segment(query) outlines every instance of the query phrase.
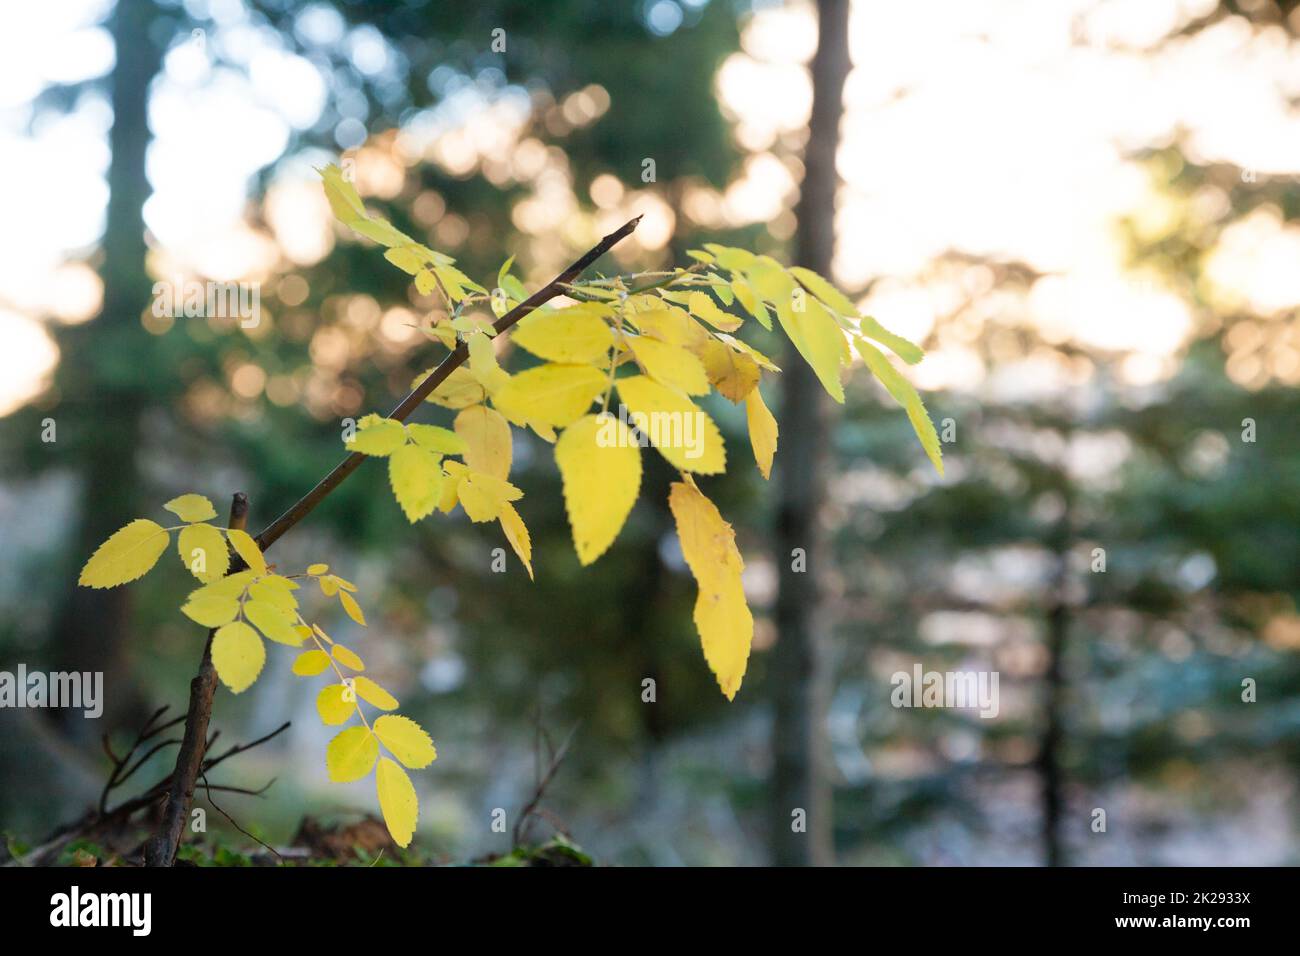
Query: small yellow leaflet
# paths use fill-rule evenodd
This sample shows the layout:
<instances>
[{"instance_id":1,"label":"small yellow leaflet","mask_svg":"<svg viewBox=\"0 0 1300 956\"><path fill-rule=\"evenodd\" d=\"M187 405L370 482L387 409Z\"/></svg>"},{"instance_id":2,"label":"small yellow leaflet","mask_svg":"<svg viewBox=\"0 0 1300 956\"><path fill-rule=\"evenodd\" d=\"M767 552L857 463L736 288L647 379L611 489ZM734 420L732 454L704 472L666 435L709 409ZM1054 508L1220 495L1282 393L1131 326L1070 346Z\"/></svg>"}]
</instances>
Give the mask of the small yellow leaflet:
<instances>
[{"instance_id":1,"label":"small yellow leaflet","mask_svg":"<svg viewBox=\"0 0 1300 956\"><path fill-rule=\"evenodd\" d=\"M436 759L436 750L428 734L418 723L404 716L385 714L374 720L373 731L378 740L406 767L416 769L426 767Z\"/></svg>"},{"instance_id":2,"label":"small yellow leaflet","mask_svg":"<svg viewBox=\"0 0 1300 956\"><path fill-rule=\"evenodd\" d=\"M694 616L706 660L727 699L734 699L745 673L753 635L753 618L745 600L741 579L744 565L735 543L733 530L710 501L690 481L673 483L668 501L675 520L683 555L699 587Z\"/></svg>"},{"instance_id":3,"label":"small yellow leaflet","mask_svg":"<svg viewBox=\"0 0 1300 956\"><path fill-rule=\"evenodd\" d=\"M706 413L687 398L667 387L644 376L632 376L617 380L618 396L632 414L630 422L647 435L666 460L680 469L705 474L716 474L724 471L726 458L722 437L716 425Z\"/></svg>"},{"instance_id":4,"label":"small yellow leaflet","mask_svg":"<svg viewBox=\"0 0 1300 956\"><path fill-rule=\"evenodd\" d=\"M204 521L214 518L218 515L210 500L203 496L196 494L184 494L164 504L164 509L177 515L183 521L190 523Z\"/></svg>"},{"instance_id":5,"label":"small yellow leaflet","mask_svg":"<svg viewBox=\"0 0 1300 956\"><path fill-rule=\"evenodd\" d=\"M418 798L413 785L405 771L394 761L386 757L381 757L376 772L376 786L377 796L386 826L395 843L402 848L409 847L418 822Z\"/></svg>"},{"instance_id":6,"label":"small yellow leaflet","mask_svg":"<svg viewBox=\"0 0 1300 956\"><path fill-rule=\"evenodd\" d=\"M266 655L265 648L262 640L252 627L240 621L234 621L219 628L214 636L211 649L212 662L220 679L234 693L239 694L255 681L264 664Z\"/></svg>"},{"instance_id":7,"label":"small yellow leaflet","mask_svg":"<svg viewBox=\"0 0 1300 956\"><path fill-rule=\"evenodd\" d=\"M327 747L326 762L330 780L334 782L350 782L366 777L374 767L379 757L378 744L370 730L364 727L352 727L342 731L332 739Z\"/></svg>"},{"instance_id":8,"label":"small yellow leaflet","mask_svg":"<svg viewBox=\"0 0 1300 956\"><path fill-rule=\"evenodd\" d=\"M631 430L614 416L606 414L585 416L565 429L555 445L556 461L562 476L565 504L579 561L584 565L592 563L608 549L619 533L638 496L642 474L639 445Z\"/></svg>"},{"instance_id":9,"label":"small yellow leaflet","mask_svg":"<svg viewBox=\"0 0 1300 956\"><path fill-rule=\"evenodd\" d=\"M397 501L408 521L413 523L425 517L434 510L441 495L443 478L442 469L436 457L432 452L413 444L404 445L393 452L388 459L390 486Z\"/></svg>"},{"instance_id":10,"label":"small yellow leaflet","mask_svg":"<svg viewBox=\"0 0 1300 956\"><path fill-rule=\"evenodd\" d=\"M115 533L96 550L81 571L78 584L94 588L110 588L138 579L151 570L168 546L170 535L163 527L147 519L135 519Z\"/></svg>"},{"instance_id":11,"label":"small yellow leaflet","mask_svg":"<svg viewBox=\"0 0 1300 956\"><path fill-rule=\"evenodd\" d=\"M177 548L180 558L190 572L201 581L210 583L222 579L229 565L229 554L226 538L219 529L205 523L195 523L182 528L178 536Z\"/></svg>"},{"instance_id":12,"label":"small yellow leaflet","mask_svg":"<svg viewBox=\"0 0 1300 956\"><path fill-rule=\"evenodd\" d=\"M774 417L764 402L759 390L756 386L745 397L748 431L758 468L764 479L769 479L778 439L778 426Z\"/></svg>"},{"instance_id":13,"label":"small yellow leaflet","mask_svg":"<svg viewBox=\"0 0 1300 956\"><path fill-rule=\"evenodd\" d=\"M464 446L464 462L472 470L504 480L508 478L512 461L512 438L509 424L499 412L486 406L478 405L464 409L457 416L454 423L455 433L462 439Z\"/></svg>"},{"instance_id":14,"label":"small yellow leaflet","mask_svg":"<svg viewBox=\"0 0 1300 956\"><path fill-rule=\"evenodd\" d=\"M500 511L498 519L507 538L516 554L524 565L531 580L533 576L533 571L531 563L531 540L528 530L521 517L511 503L503 501L500 506Z\"/></svg>"}]
</instances>

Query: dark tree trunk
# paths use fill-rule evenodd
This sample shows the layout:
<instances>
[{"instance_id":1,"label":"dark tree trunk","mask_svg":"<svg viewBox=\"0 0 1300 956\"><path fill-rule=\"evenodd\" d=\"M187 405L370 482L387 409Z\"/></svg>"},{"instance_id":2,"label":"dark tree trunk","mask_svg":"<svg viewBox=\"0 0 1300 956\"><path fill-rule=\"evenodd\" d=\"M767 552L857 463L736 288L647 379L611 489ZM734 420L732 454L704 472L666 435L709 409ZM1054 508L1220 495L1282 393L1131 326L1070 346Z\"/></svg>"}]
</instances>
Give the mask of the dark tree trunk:
<instances>
[{"instance_id":1,"label":"dark tree trunk","mask_svg":"<svg viewBox=\"0 0 1300 956\"><path fill-rule=\"evenodd\" d=\"M1041 790L1041 817L1044 864L1051 867L1068 865L1060 829L1065 809L1065 781L1061 758L1061 750L1065 735L1065 709L1068 690L1064 664L1071 618L1069 599L1069 552L1074 529L1074 491L1069 473L1062 463L1053 476L1063 504L1062 516L1053 528L1048 543L1053 555L1055 567L1045 612L1047 662L1044 676L1043 729L1037 763ZM1070 439L1071 429L1068 423L1062 433L1067 443Z\"/></svg>"},{"instance_id":2,"label":"dark tree trunk","mask_svg":"<svg viewBox=\"0 0 1300 956\"><path fill-rule=\"evenodd\" d=\"M780 410L779 501L776 553L780 576L776 610L777 637L770 676L774 706L771 832L773 862L778 865L827 865L833 862L830 788L824 764L825 688L820 577L826 549L819 514L825 497L827 456L826 394L810 369L790 345L783 366L783 397ZM814 94L801 195L797 207L796 262L824 274L830 274L835 239L834 218L839 180L836 169L844 84L850 68L848 44L849 0L818 0L819 44L811 66ZM793 556L798 548L806 555L806 569L796 571ZM799 832L794 825L802 809L807 832Z\"/></svg>"},{"instance_id":3,"label":"dark tree trunk","mask_svg":"<svg viewBox=\"0 0 1300 956\"><path fill-rule=\"evenodd\" d=\"M146 271L146 247L142 207L149 193L144 160L150 137L147 121L148 88L161 63L161 53L148 34L158 10L152 0L120 0L109 21L118 59L111 80L113 123L110 133L109 195L102 249L103 309L95 320L60 337L64 355L59 377L61 400L55 412L61 436L71 434L81 485L81 506L74 542L76 560L83 561L111 534L138 514L139 473L135 459L145 398L137 364L146 336L139 319L150 300L153 286ZM105 671L107 725L143 717L141 698L123 672L130 611L128 588L94 590L75 586L75 572L54 629L54 652L64 669ZM68 729L75 733L78 726L97 736L103 728L78 721Z\"/></svg>"}]
</instances>

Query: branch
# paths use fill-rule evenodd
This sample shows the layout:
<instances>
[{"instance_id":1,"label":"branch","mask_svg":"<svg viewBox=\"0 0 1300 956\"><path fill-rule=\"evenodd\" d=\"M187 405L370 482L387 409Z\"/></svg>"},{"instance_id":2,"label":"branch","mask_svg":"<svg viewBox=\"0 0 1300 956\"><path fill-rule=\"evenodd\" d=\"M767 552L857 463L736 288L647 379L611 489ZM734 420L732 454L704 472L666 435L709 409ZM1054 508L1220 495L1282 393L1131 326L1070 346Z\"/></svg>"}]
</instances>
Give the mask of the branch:
<instances>
[{"instance_id":1,"label":"branch","mask_svg":"<svg viewBox=\"0 0 1300 956\"><path fill-rule=\"evenodd\" d=\"M163 819L156 834L145 845L145 862L151 866L172 866L192 801L196 782L204 772L242 748L237 748L205 763L204 756L211 744L206 738L217 678L210 654L214 631L210 629L198 675L192 680L189 709L186 717L184 737L172 778ZM493 335L499 335L551 299L564 293L566 286L636 228L642 217L636 217L605 237L541 289L495 321ZM355 451L335 467L310 491L255 538L263 552L312 511L364 461L367 456ZM468 348L463 341L401 401L388 417L404 422L426 397L468 358ZM232 504L229 527L243 529L247 521L248 499L243 493L237 493ZM242 560L232 560L228 574L243 568Z\"/></svg>"},{"instance_id":2,"label":"branch","mask_svg":"<svg viewBox=\"0 0 1300 956\"><path fill-rule=\"evenodd\" d=\"M215 629L209 629L198 674L191 681L189 706L185 720L185 730L172 777L166 806L157 832L146 844L145 861L148 866L172 866L192 803L195 786L208 745L207 732L217 680L216 671L211 658L211 649ZM228 525L232 529L243 529L246 525L249 506L247 495L241 492L233 496Z\"/></svg>"},{"instance_id":3,"label":"branch","mask_svg":"<svg viewBox=\"0 0 1300 956\"><path fill-rule=\"evenodd\" d=\"M632 233L641 220L638 216L604 238L544 287L495 321L493 334L498 335L506 331L525 316L555 297L565 293L565 288L616 244ZM255 538L263 552L312 511L369 456L354 451L331 471L310 491ZM395 407L388 417L404 422L427 396L468 358L467 346L462 341L448 356Z\"/></svg>"}]
</instances>

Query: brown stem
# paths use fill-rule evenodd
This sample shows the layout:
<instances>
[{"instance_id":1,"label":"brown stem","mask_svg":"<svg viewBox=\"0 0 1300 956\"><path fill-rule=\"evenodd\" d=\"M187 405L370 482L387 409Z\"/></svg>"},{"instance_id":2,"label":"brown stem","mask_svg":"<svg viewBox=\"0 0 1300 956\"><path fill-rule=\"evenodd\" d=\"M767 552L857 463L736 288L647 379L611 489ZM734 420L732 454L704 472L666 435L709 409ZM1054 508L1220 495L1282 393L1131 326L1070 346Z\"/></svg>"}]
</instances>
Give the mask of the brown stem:
<instances>
[{"instance_id":1,"label":"brown stem","mask_svg":"<svg viewBox=\"0 0 1300 956\"><path fill-rule=\"evenodd\" d=\"M616 244L634 231L642 217L638 216L605 237L544 287L495 321L494 335L503 333L529 313L561 293L590 266ZM308 514L352 473L368 456L355 451L337 465L309 492L257 536L257 541L263 552ZM403 422L434 389L468 358L467 346L462 342L390 412L389 417Z\"/></svg>"},{"instance_id":2,"label":"brown stem","mask_svg":"<svg viewBox=\"0 0 1300 956\"><path fill-rule=\"evenodd\" d=\"M145 861L147 866L169 866L173 864L192 803L194 791L207 746L207 730L211 715L217 677L211 657L211 646L215 631L210 628L198 673L191 682L189 705L185 723L185 729L168 793L168 798L158 830L145 846ZM246 527L249 501L243 492L233 495L228 528L242 530Z\"/></svg>"}]
</instances>

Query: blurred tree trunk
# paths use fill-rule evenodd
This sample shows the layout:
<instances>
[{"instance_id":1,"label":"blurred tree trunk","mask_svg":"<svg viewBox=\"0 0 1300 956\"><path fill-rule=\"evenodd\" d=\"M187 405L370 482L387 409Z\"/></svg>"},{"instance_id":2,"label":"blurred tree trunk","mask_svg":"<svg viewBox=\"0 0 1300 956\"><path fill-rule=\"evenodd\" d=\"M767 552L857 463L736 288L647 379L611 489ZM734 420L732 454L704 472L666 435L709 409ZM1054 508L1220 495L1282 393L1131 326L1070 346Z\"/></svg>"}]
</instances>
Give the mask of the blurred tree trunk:
<instances>
[{"instance_id":1,"label":"blurred tree trunk","mask_svg":"<svg viewBox=\"0 0 1300 956\"><path fill-rule=\"evenodd\" d=\"M103 308L99 317L83 326L68 329L60 341L64 356L59 373L60 401L56 411L61 435L72 432L82 495L74 542L75 560L84 561L105 538L140 513L137 506L139 474L135 459L146 392L139 361L146 334L138 320L151 299L152 285L145 269L146 248L142 207L149 193L144 162L148 143L147 104L149 84L161 66L161 52L148 33L159 12L154 0L119 0L109 22L116 51L116 64L111 79L112 124L110 135L109 195L102 249ZM63 669L105 671L105 714L111 727L115 718L132 719L142 711L140 695L122 673L130 607L127 588L96 590L77 587L74 572L55 627L55 655ZM71 725L99 734L103 727L78 720Z\"/></svg>"},{"instance_id":2,"label":"blurred tree trunk","mask_svg":"<svg viewBox=\"0 0 1300 956\"><path fill-rule=\"evenodd\" d=\"M820 577L826 550L819 515L825 497L827 457L826 396L815 375L790 345L783 363L783 395L779 417L781 446L776 554L780 575L776 605L777 641L773 651L770 677L774 704L771 837L773 862L778 865L828 865L833 863L831 795L824 762L825 680L821 649L823 624ZM844 86L850 67L848 40L849 0L818 0L819 44L812 62L813 107L804 159L805 173L796 213L798 222L794 257L797 263L829 276L835 240L835 202L839 181L836 169ZM796 567L792 556L799 548L806 556L806 567ZM805 833L795 828L798 809L804 811Z\"/></svg>"},{"instance_id":3,"label":"blurred tree trunk","mask_svg":"<svg viewBox=\"0 0 1300 956\"><path fill-rule=\"evenodd\" d=\"M1043 729L1037 763L1041 790L1043 852L1045 865L1051 867L1068 865L1060 830L1064 807L1065 778L1061 760L1061 751L1065 734L1065 708L1068 689L1064 667L1071 617L1069 602L1070 547L1074 531L1074 493L1073 480L1065 463L1061 462L1053 469L1052 480L1062 503L1061 518L1054 524L1047 543L1052 553L1054 568L1045 614L1047 660L1044 677ZM1073 429L1068 417L1060 433L1067 447L1072 438Z\"/></svg>"}]
</instances>

